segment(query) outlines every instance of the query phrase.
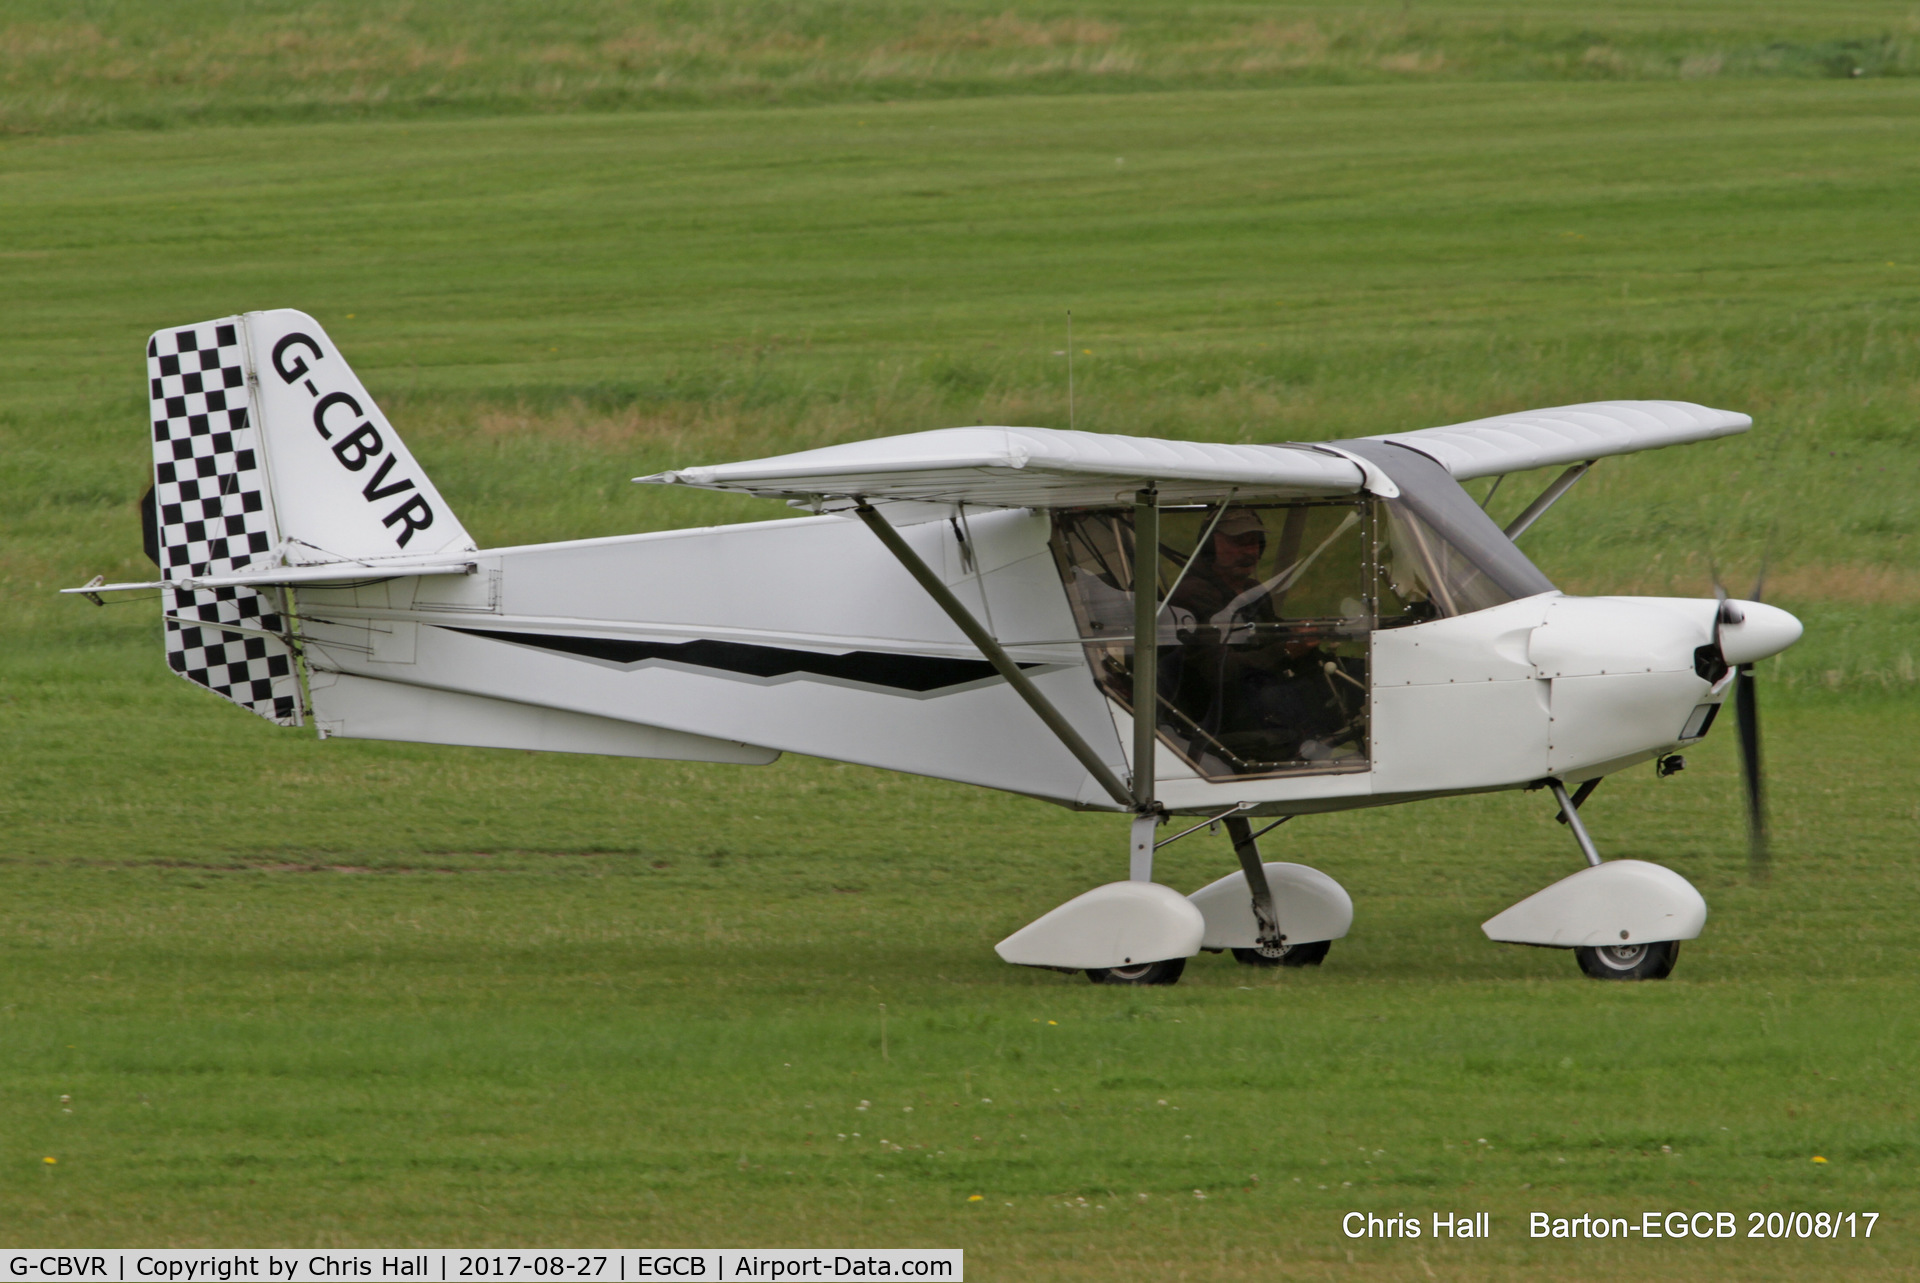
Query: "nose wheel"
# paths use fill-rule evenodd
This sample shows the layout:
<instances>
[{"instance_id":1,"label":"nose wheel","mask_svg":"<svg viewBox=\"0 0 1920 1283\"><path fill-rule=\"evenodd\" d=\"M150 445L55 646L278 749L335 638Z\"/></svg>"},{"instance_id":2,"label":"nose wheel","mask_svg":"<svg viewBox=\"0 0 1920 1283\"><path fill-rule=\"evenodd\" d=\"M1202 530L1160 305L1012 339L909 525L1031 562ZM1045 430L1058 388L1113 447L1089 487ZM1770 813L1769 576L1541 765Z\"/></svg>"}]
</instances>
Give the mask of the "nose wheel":
<instances>
[{"instance_id":1,"label":"nose wheel","mask_svg":"<svg viewBox=\"0 0 1920 1283\"><path fill-rule=\"evenodd\" d=\"M1567 940L1601 940L1609 943L1571 946L1584 976L1598 980L1642 981L1667 979L1676 964L1681 941L1698 937L1708 910L1698 891L1677 872L1633 858L1603 862L1581 818L1580 807L1598 785L1598 778L1585 781L1570 797L1560 779L1542 780L1559 806L1558 820L1568 826L1589 866L1533 895L1481 924L1492 940L1565 948Z\"/></svg>"},{"instance_id":2,"label":"nose wheel","mask_svg":"<svg viewBox=\"0 0 1920 1283\"><path fill-rule=\"evenodd\" d=\"M1575 947L1574 954L1583 973L1590 978L1605 980L1657 980L1666 978L1676 964L1680 941L1664 941L1615 946Z\"/></svg>"},{"instance_id":3,"label":"nose wheel","mask_svg":"<svg viewBox=\"0 0 1920 1283\"><path fill-rule=\"evenodd\" d=\"M1088 969L1086 975L1093 984L1145 986L1150 985L1171 985L1177 982L1182 974L1187 960L1183 957L1164 961L1100 969Z\"/></svg>"}]
</instances>

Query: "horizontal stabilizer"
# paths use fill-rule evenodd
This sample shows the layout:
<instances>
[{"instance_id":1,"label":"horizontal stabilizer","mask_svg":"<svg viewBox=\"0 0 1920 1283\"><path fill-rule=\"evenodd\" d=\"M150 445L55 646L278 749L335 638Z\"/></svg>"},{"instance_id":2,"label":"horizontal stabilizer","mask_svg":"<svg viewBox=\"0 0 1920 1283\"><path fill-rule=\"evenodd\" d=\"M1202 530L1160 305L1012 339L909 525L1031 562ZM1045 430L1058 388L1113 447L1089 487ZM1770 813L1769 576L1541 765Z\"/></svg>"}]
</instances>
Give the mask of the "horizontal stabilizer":
<instances>
[{"instance_id":1,"label":"horizontal stabilizer","mask_svg":"<svg viewBox=\"0 0 1920 1283\"><path fill-rule=\"evenodd\" d=\"M174 579L142 582L100 583L59 590L62 594L87 595L108 592L178 588L205 590L232 587L291 586L321 587L355 585L403 577L475 574L478 565L472 561L451 561L438 557L430 561L403 560L334 562L316 566L282 567L222 575L184 575Z\"/></svg>"}]
</instances>

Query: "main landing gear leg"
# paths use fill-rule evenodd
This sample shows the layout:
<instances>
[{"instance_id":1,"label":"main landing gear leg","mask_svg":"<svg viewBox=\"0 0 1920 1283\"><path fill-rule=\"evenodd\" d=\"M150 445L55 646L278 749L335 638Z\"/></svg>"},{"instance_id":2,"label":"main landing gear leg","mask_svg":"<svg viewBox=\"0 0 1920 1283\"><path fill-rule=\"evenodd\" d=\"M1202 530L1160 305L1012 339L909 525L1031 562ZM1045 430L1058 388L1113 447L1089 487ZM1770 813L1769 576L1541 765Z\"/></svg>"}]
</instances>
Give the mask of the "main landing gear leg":
<instances>
[{"instance_id":1,"label":"main landing gear leg","mask_svg":"<svg viewBox=\"0 0 1920 1283\"><path fill-rule=\"evenodd\" d=\"M1103 985L1170 985L1176 983L1183 973L1187 958L1181 956L1168 959L1103 968L1087 968L1086 973L1090 982ZM1143 813L1135 815L1130 830L1129 883L1151 886L1157 829L1163 817L1157 813Z\"/></svg>"},{"instance_id":2,"label":"main landing gear leg","mask_svg":"<svg viewBox=\"0 0 1920 1283\"><path fill-rule=\"evenodd\" d=\"M1237 961L1243 964L1263 967L1319 965L1326 957L1331 942L1325 940L1290 946L1281 929L1268 878L1249 821L1240 815L1224 821L1251 894L1252 908L1258 928L1257 943L1251 948L1235 947L1232 951Z\"/></svg>"}]
</instances>

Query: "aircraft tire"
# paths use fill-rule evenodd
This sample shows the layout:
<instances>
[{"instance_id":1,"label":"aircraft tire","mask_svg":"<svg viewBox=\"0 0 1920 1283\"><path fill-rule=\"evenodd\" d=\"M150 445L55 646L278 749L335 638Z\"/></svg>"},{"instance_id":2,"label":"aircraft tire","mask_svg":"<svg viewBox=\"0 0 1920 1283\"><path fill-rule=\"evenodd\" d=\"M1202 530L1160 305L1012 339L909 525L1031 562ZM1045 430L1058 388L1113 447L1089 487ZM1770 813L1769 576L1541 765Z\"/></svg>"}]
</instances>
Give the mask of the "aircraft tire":
<instances>
[{"instance_id":1,"label":"aircraft tire","mask_svg":"<svg viewBox=\"0 0 1920 1283\"><path fill-rule=\"evenodd\" d=\"M1601 980L1664 980L1671 972L1676 962L1680 947L1680 941L1664 941L1617 947L1575 947L1574 952L1582 972L1590 978Z\"/></svg>"},{"instance_id":2,"label":"aircraft tire","mask_svg":"<svg viewBox=\"0 0 1920 1283\"><path fill-rule=\"evenodd\" d=\"M1331 941L1316 941L1288 947L1280 954L1269 954L1258 948L1236 948L1232 950L1236 961L1244 965L1259 967L1272 967L1276 966L1297 967L1318 966L1322 964L1330 950Z\"/></svg>"},{"instance_id":3,"label":"aircraft tire","mask_svg":"<svg viewBox=\"0 0 1920 1283\"><path fill-rule=\"evenodd\" d=\"M1171 985L1178 982L1186 964L1185 957L1170 960L1104 969L1088 969L1086 973L1089 981L1095 984L1144 986L1149 985Z\"/></svg>"}]
</instances>

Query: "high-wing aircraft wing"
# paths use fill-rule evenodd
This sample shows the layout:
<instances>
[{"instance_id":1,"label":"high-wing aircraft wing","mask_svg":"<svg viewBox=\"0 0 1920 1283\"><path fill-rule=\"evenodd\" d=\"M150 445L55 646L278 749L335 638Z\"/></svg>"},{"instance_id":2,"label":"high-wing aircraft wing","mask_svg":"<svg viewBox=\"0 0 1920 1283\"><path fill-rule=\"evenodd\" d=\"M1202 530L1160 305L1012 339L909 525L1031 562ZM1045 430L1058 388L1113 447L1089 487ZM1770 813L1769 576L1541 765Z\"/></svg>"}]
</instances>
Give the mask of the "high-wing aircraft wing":
<instances>
[{"instance_id":1,"label":"high-wing aircraft wing","mask_svg":"<svg viewBox=\"0 0 1920 1283\"><path fill-rule=\"evenodd\" d=\"M1452 425L1369 437L1421 451L1447 468L1457 481L1550 466L1572 464L1607 456L1709 439L1748 431L1753 420L1747 415L1686 402L1641 400L1596 402L1518 412Z\"/></svg>"},{"instance_id":2,"label":"high-wing aircraft wing","mask_svg":"<svg viewBox=\"0 0 1920 1283\"><path fill-rule=\"evenodd\" d=\"M1239 445L1140 438L1041 428L998 426L942 429L851 443L758 460L682 469L634 479L642 483L677 484L792 499L815 507L855 495L875 502L915 501L1009 508L1067 507L1126 501L1147 482L1157 483L1163 503L1203 502L1232 493L1243 499L1353 493L1363 484L1362 468L1352 461L1302 445Z\"/></svg>"},{"instance_id":3,"label":"high-wing aircraft wing","mask_svg":"<svg viewBox=\"0 0 1920 1283\"><path fill-rule=\"evenodd\" d=\"M685 485L791 499L814 507L854 495L877 501L961 502L984 507L1056 507L1115 502L1151 480L1167 503L1205 501L1231 491L1242 498L1303 496L1352 492L1363 482L1356 463L1302 444L1242 445L1140 438L1040 428L995 426L945 429L879 438L757 460L673 470L634 479L644 483ZM1526 411L1440 427L1369 437L1414 449L1433 458L1461 480L1592 459L1745 432L1751 425L1750 416L1679 401L1608 401Z\"/></svg>"}]
</instances>

